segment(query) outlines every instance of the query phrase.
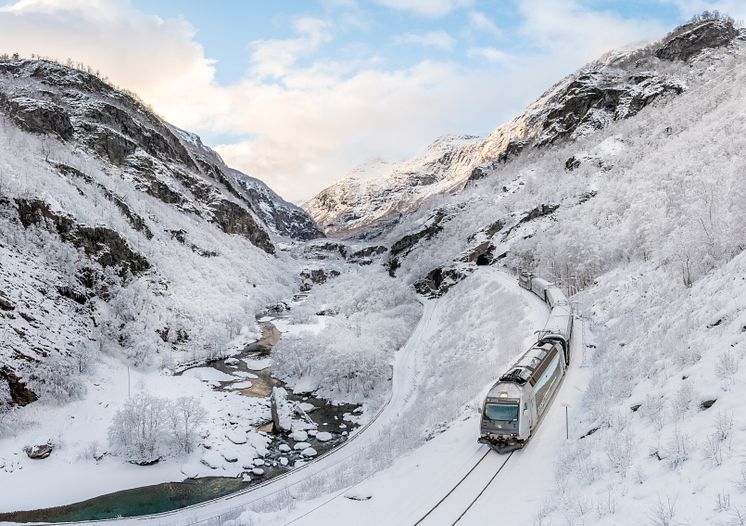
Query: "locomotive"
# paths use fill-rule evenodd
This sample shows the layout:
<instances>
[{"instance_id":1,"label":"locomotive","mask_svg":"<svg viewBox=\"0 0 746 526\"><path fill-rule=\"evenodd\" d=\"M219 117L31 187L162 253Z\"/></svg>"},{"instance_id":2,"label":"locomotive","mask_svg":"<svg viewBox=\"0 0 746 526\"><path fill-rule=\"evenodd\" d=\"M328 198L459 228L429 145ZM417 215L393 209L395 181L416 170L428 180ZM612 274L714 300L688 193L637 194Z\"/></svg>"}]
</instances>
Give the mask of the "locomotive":
<instances>
[{"instance_id":1,"label":"locomotive","mask_svg":"<svg viewBox=\"0 0 746 526\"><path fill-rule=\"evenodd\" d=\"M536 342L508 369L490 389L482 406L479 442L487 444L499 453L506 453L523 447L535 431L546 413L560 385L570 361L570 339L572 335L573 321L572 306L560 288L548 281L522 272L519 276L519 285L537 296L550 307L550 315Z\"/></svg>"}]
</instances>

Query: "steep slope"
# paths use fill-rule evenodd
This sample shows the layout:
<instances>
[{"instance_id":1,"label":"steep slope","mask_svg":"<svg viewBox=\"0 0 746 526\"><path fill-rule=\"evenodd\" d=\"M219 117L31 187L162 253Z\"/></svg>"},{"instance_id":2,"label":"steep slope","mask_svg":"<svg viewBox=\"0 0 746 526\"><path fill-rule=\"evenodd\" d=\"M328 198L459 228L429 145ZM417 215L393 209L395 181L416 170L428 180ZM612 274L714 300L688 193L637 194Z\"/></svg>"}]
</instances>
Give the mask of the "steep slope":
<instances>
[{"instance_id":1,"label":"steep slope","mask_svg":"<svg viewBox=\"0 0 746 526\"><path fill-rule=\"evenodd\" d=\"M288 238L307 239L322 235L305 212L282 200L264 184L230 168L195 136L169 125L130 95L116 89L91 74L46 60L0 60L0 224L0 294L3 299L0 321L3 340L0 350L0 380L8 379L14 403L24 403L34 399L33 391L48 391L51 383L71 374L72 364L102 350L126 354L133 363L172 363L226 351L230 343L255 334L254 314L267 302L291 293L297 272L287 256L277 253L275 241ZM50 362L62 373L39 369ZM24 385L30 382L37 386L30 391Z\"/></svg>"},{"instance_id":2,"label":"steep slope","mask_svg":"<svg viewBox=\"0 0 746 526\"><path fill-rule=\"evenodd\" d=\"M237 182L241 192L248 200L252 209L274 233L297 240L308 240L325 237L314 221L302 208L284 200L263 182L258 179L250 177L237 170L228 168L227 173L233 177Z\"/></svg>"},{"instance_id":3,"label":"steep slope","mask_svg":"<svg viewBox=\"0 0 746 526\"><path fill-rule=\"evenodd\" d=\"M396 168L385 178L362 185L348 178L326 189L306 204L305 208L330 236L371 238L388 231L399 220L399 214L413 210L412 201L419 202L428 197L458 189L483 177L497 166L515 158L526 149L541 148L582 137L614 122L634 116L642 109L658 100L677 95L686 89L687 70L683 65L703 51L728 45L738 34L729 22L718 20L703 20L680 27L660 41L640 49L611 52L558 82L520 115L495 129L487 138L437 142L422 155ZM433 159L439 168L433 170Z\"/></svg>"}]
</instances>

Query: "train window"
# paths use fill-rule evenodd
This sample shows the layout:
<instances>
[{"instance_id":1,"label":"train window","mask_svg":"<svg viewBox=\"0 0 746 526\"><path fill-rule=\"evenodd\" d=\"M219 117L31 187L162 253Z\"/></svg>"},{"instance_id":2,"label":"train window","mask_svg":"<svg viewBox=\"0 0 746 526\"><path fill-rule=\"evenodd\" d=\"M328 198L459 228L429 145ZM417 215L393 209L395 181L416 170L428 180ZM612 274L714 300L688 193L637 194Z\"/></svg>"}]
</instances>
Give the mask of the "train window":
<instances>
[{"instance_id":1,"label":"train window","mask_svg":"<svg viewBox=\"0 0 746 526\"><path fill-rule=\"evenodd\" d=\"M493 404L489 403L485 405L484 416L490 420L497 421L517 421L518 419L519 408L518 404Z\"/></svg>"}]
</instances>

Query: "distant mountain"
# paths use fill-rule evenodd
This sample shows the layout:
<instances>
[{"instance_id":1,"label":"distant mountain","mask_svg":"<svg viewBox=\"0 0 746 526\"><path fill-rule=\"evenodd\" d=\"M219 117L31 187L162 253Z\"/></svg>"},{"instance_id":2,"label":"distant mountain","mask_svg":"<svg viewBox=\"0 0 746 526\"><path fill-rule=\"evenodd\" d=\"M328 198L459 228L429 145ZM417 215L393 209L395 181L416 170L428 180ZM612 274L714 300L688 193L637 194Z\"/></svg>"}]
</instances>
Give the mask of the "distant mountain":
<instances>
[{"instance_id":1,"label":"distant mountain","mask_svg":"<svg viewBox=\"0 0 746 526\"><path fill-rule=\"evenodd\" d=\"M415 209L425 199L433 195L447 192L462 185L471 172L472 168L479 158L482 139L476 136L450 135L438 139L419 155L408 161L400 163L385 162L379 159L363 164L346 177L321 192L302 206L327 234L335 237L372 239L386 231L399 220L400 215Z\"/></svg>"}]
</instances>

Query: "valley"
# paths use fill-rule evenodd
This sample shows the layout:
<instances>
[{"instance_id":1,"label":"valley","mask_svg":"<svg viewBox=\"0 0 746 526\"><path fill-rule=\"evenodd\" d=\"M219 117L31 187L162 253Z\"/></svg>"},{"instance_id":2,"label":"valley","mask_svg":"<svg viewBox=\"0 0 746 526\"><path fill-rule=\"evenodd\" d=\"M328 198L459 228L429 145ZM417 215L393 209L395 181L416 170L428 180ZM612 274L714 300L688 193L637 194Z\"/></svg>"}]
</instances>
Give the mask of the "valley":
<instances>
[{"instance_id":1,"label":"valley","mask_svg":"<svg viewBox=\"0 0 746 526\"><path fill-rule=\"evenodd\" d=\"M446 135L408 162L370 161L299 207L285 201L261 182L232 169L196 136L166 123L139 100L87 72L42 59L0 58L0 521L104 520L99 524L483 524L492 520L498 502L506 524L737 524L743 508L743 332L746 325L744 134L746 33L724 14L696 17L657 41L608 53L561 80L516 116L486 136ZM521 271L547 279L561 288L575 317L572 360L546 418L523 449L503 456L477 443L485 396L500 375L541 336L549 312L545 302L517 285ZM87 506L43 511L95 498Z\"/></svg>"}]
</instances>

